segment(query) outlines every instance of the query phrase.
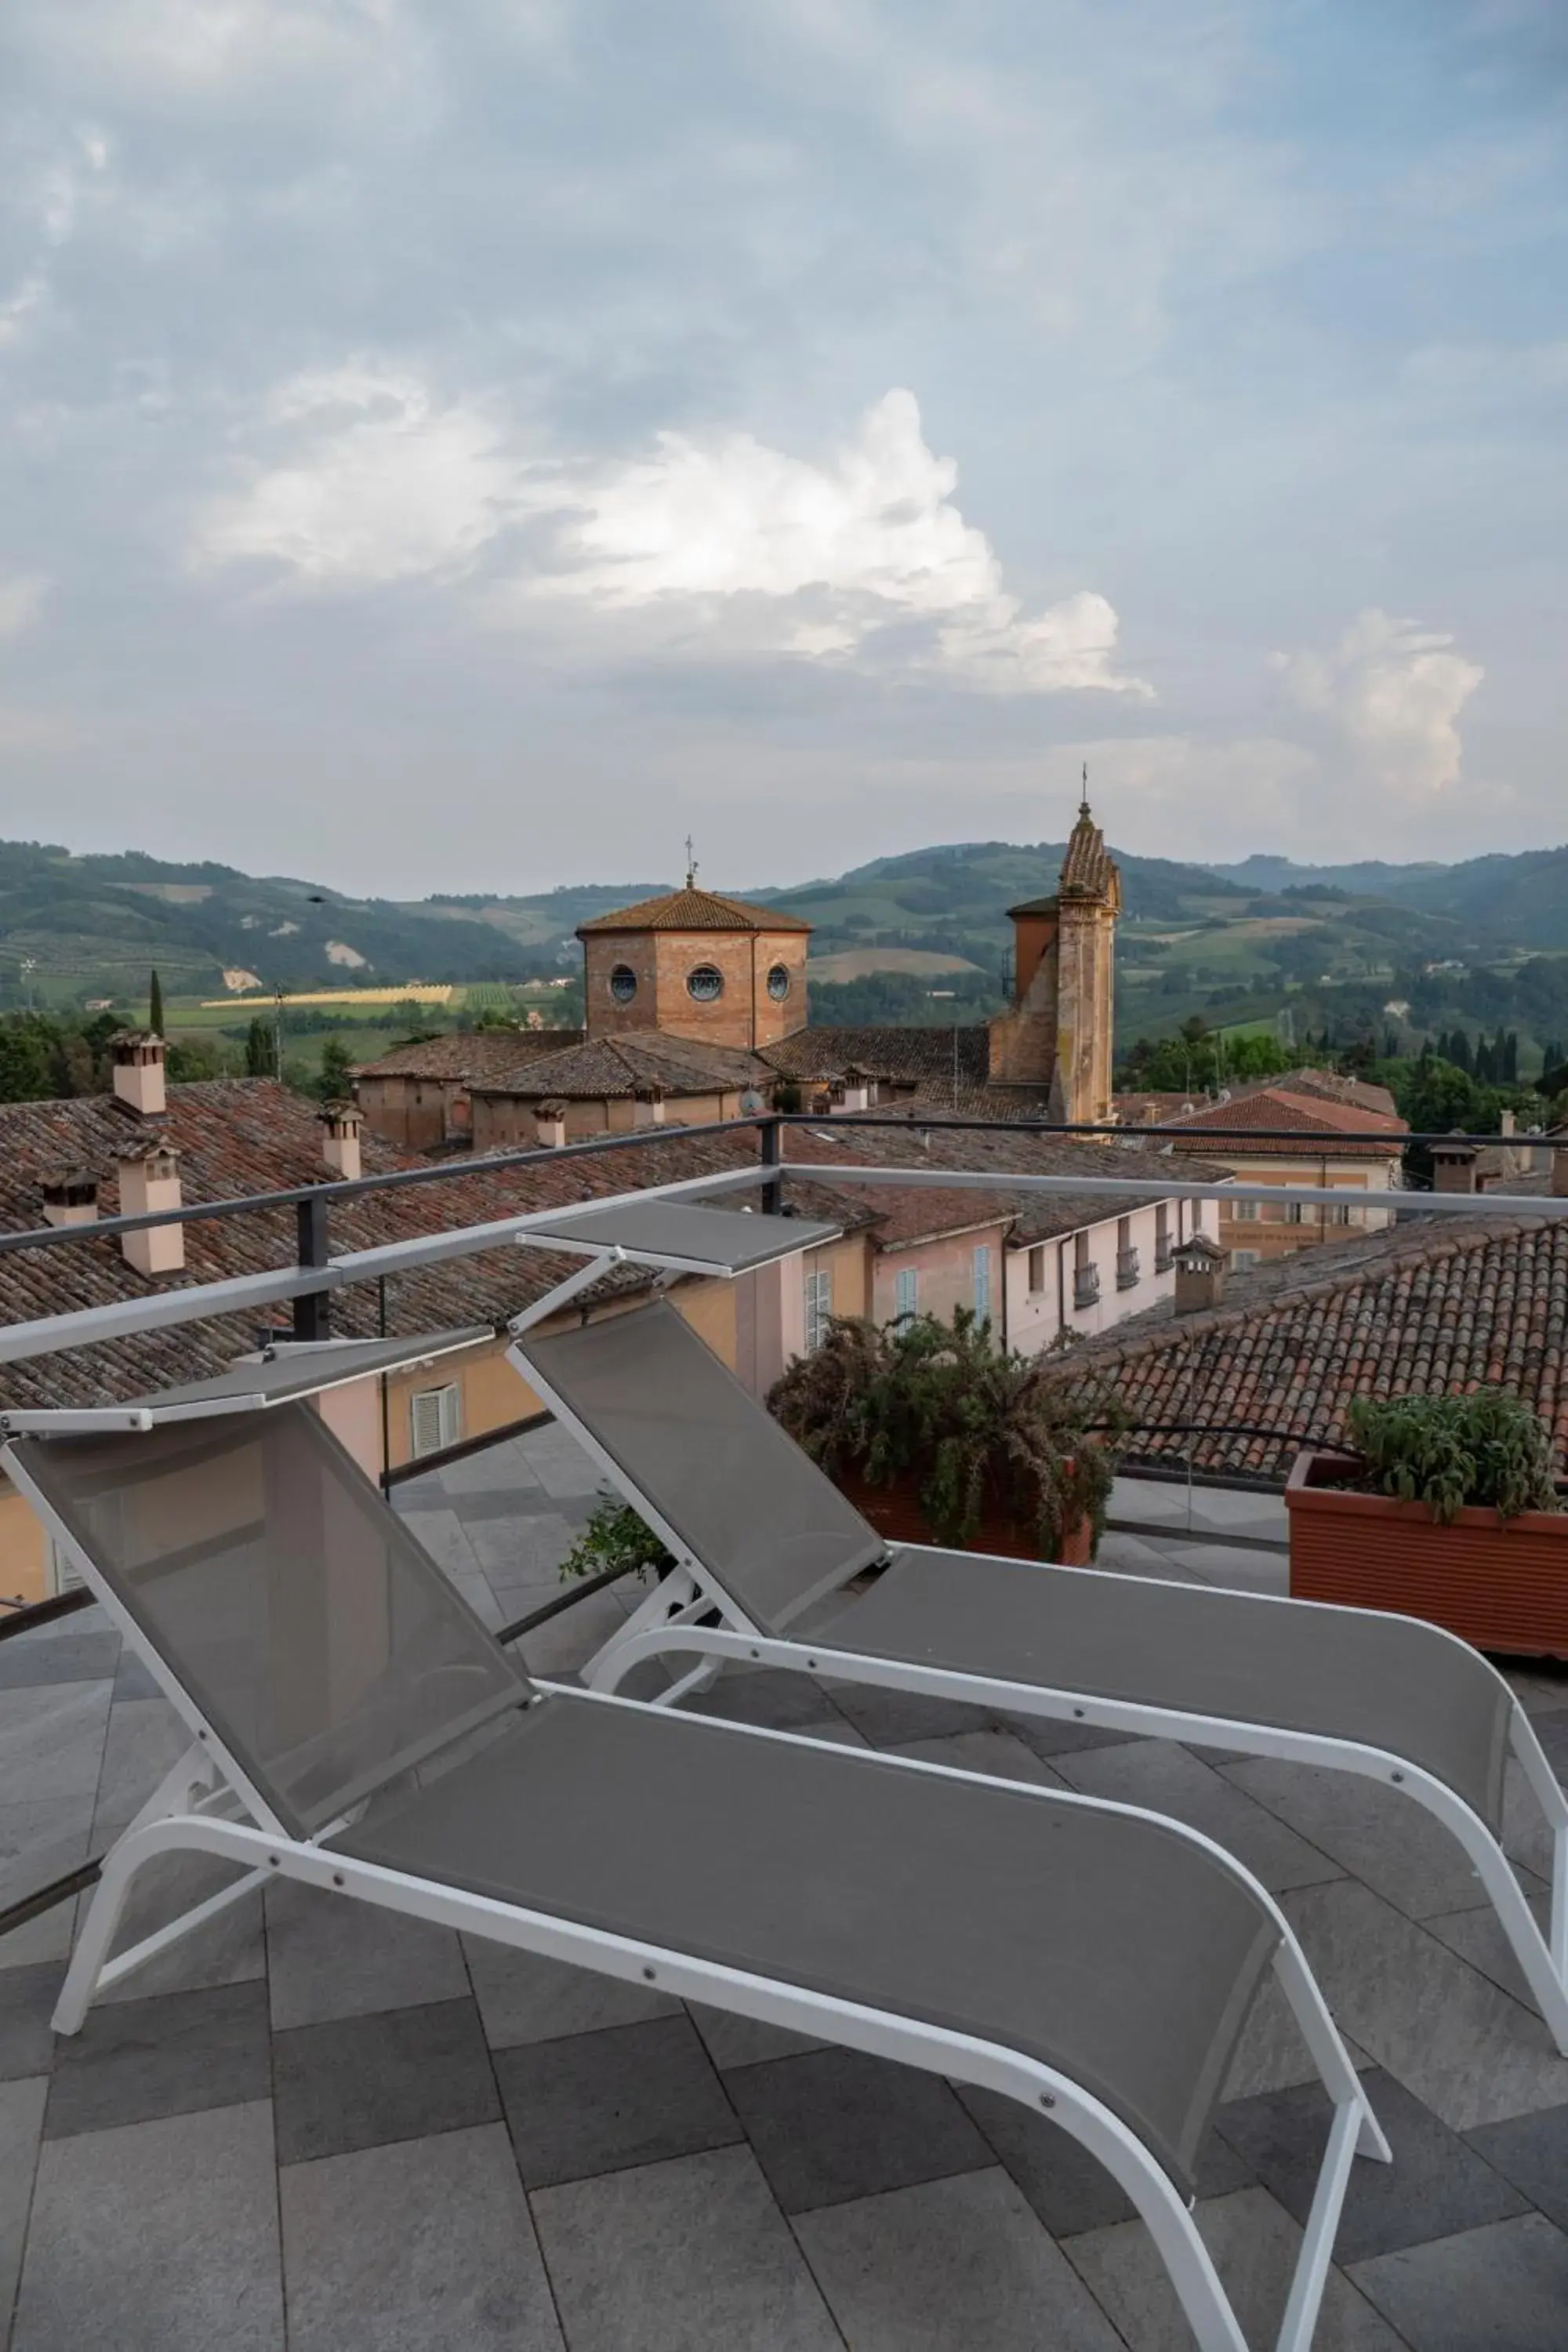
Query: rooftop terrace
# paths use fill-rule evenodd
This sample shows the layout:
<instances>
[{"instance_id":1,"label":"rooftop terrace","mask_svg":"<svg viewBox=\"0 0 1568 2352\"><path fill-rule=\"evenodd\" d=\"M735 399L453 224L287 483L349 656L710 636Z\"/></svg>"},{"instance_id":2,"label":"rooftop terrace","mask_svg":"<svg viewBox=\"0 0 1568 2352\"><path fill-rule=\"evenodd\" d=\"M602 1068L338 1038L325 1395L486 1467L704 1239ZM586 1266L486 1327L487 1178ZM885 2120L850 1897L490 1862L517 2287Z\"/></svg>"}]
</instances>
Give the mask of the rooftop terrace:
<instances>
[{"instance_id":1,"label":"rooftop terrace","mask_svg":"<svg viewBox=\"0 0 1568 2352\"><path fill-rule=\"evenodd\" d=\"M1108 2179L1054 2126L995 2097L288 1885L238 1906L95 2005L79 2037L58 2042L47 2026L73 1926L68 1905L0 1940L0 2297L15 2352L351 2352L439 2346L443 2352L1175 2352L1190 2343L1152 2247ZM1159 1808L1221 1840L1278 1895L1369 2078L1396 2161L1356 2168L1317 2341L1328 2352L1561 2352L1568 2302L1568 2070L1525 1997L1478 1884L1451 1842L1391 1791L1306 1769L754 1670L726 1673L700 1708ZM1 1902L59 1873L113 1838L184 1744L173 1715L95 1609L0 1643ZM1325 2105L1282 2009L1263 2009L1240 2050L1200 2173L1199 2221L1252 2342L1271 2343L1321 2145ZM558 1593L557 1564L591 1506L596 1477L572 1439L552 1424L424 1475L395 1490L407 1523L492 1626ZM1267 1495L1119 1486L1104 1562L1140 1574L1281 1590L1283 1510ZM522 1641L531 1670L570 1675L634 1605L626 1585L588 1596ZM1568 1670L1512 1675L1560 1774L1568 1772ZM1521 1801L1511 1852L1527 1889L1541 1894L1537 1817ZM155 1897L173 1913L214 1866L180 1864Z\"/></svg>"}]
</instances>

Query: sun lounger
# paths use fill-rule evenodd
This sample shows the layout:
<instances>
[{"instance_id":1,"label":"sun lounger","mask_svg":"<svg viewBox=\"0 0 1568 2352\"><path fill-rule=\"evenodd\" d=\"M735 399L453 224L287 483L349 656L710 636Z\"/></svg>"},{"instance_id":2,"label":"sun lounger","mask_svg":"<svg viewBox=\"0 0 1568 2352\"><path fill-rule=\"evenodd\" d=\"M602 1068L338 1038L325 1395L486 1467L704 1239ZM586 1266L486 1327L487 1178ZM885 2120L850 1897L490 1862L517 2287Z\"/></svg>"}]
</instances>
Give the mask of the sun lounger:
<instances>
[{"instance_id":1,"label":"sun lounger","mask_svg":"<svg viewBox=\"0 0 1568 2352\"><path fill-rule=\"evenodd\" d=\"M1387 2160L1387 2147L1287 1922L1250 1876L1206 1839L1141 1811L528 1682L305 1402L296 1396L262 1412L158 1422L140 1432L17 1439L5 1465L191 1728L192 1748L109 1854L62 1989L55 2025L74 2032L93 1996L256 1885L283 1877L993 2089L1043 2111L1106 2164L1147 2221L1203 2352L1246 2352L1245 2339L1190 2214L1194 2159L1239 2036L1270 1971L1284 1991L1333 2105L1327 2148L1279 2341L1279 2352L1307 2352L1355 2151ZM115 1931L134 1875L161 1854L218 1855L242 1874L218 1895L111 1959Z\"/></svg>"},{"instance_id":2,"label":"sun lounger","mask_svg":"<svg viewBox=\"0 0 1568 2352\"><path fill-rule=\"evenodd\" d=\"M1568 2053L1568 1805L1529 1721L1501 1675L1471 1647L1436 1627L1399 1616L912 1545L891 1549L667 1303L575 1331L519 1339L510 1351L520 1370L663 1539L679 1563L589 1670L591 1686L612 1692L642 1658L677 1651L700 1661L661 1697L670 1703L725 1659L738 1659L1142 1734L1160 1735L1352 1772L1401 1789L1457 1836L1479 1877L1558 2048ZM1543 1937L1501 1845L1505 1763L1511 1748L1548 1822L1553 1848L1550 1926ZM883 1572L858 1595L843 1591L864 1570Z\"/></svg>"}]
</instances>

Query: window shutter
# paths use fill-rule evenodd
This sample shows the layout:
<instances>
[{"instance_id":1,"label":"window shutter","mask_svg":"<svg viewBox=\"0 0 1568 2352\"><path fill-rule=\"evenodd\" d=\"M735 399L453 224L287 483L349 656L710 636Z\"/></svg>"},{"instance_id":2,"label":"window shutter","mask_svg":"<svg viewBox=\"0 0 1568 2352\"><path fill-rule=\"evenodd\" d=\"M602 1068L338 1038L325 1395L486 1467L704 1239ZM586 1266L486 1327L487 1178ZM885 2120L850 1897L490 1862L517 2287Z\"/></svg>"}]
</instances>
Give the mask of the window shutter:
<instances>
[{"instance_id":1,"label":"window shutter","mask_svg":"<svg viewBox=\"0 0 1568 2352\"><path fill-rule=\"evenodd\" d=\"M53 1592L58 1595L82 1588L85 1580L66 1549L50 1537L48 1540L48 1559Z\"/></svg>"},{"instance_id":2,"label":"window shutter","mask_svg":"<svg viewBox=\"0 0 1568 2352\"><path fill-rule=\"evenodd\" d=\"M461 1442L461 1392L458 1384L453 1383L415 1392L411 1400L411 1440L413 1454L416 1459L443 1450Z\"/></svg>"}]
</instances>

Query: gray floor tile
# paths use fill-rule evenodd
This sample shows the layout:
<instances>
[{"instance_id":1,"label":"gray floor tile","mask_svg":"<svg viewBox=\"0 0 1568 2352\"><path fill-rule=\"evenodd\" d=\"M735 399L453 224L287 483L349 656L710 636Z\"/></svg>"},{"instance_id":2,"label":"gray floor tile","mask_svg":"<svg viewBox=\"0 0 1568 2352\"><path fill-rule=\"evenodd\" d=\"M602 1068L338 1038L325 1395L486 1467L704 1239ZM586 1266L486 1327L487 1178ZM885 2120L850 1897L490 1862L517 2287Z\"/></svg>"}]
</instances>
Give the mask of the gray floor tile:
<instances>
[{"instance_id":1,"label":"gray floor tile","mask_svg":"<svg viewBox=\"0 0 1568 2352\"><path fill-rule=\"evenodd\" d=\"M1502 1843L1510 1859L1533 1873L1537 1883L1548 1883L1552 1873L1551 1831L1516 1759L1510 1757L1505 1767ZM1568 1786L1568 1717L1553 1714L1536 1722L1536 1732L1551 1734L1560 1725L1565 1735L1560 1744L1564 1752L1550 1758L1561 1781ZM1549 1736L1542 1744L1550 1749L1552 1741Z\"/></svg>"},{"instance_id":2,"label":"gray floor tile","mask_svg":"<svg viewBox=\"0 0 1568 2352\"><path fill-rule=\"evenodd\" d=\"M1568 2239L1537 2214L1376 2258L1352 2269L1354 2283L1418 2352L1561 2352L1568 2331Z\"/></svg>"},{"instance_id":3,"label":"gray floor tile","mask_svg":"<svg viewBox=\"0 0 1568 2352\"><path fill-rule=\"evenodd\" d=\"M1249 2347L1268 2347L1276 2341L1300 2248L1300 2231L1267 2191L1258 2187L1197 2205L1194 2217ZM1067 2241L1064 2251L1116 2326L1131 2352L1194 2352L1194 2338L1181 2312L1163 2263L1143 2223L1129 2222ZM1341 2273L1330 2271L1312 2352L1406 2352L1401 2339Z\"/></svg>"},{"instance_id":4,"label":"gray floor tile","mask_svg":"<svg viewBox=\"0 0 1568 2352\"><path fill-rule=\"evenodd\" d=\"M1536 2005L1521 1969L1491 1904L1485 1900L1475 1907L1427 1918L1421 1924L1433 1935L1515 1999L1533 2010ZM1550 1895L1542 1889L1529 1895L1531 1911L1545 1934L1549 1925Z\"/></svg>"},{"instance_id":5,"label":"gray floor tile","mask_svg":"<svg viewBox=\"0 0 1568 2352\"><path fill-rule=\"evenodd\" d=\"M47 2078L40 2076L0 2084L0 2345L5 2345L22 2263L47 2090Z\"/></svg>"},{"instance_id":6,"label":"gray floor tile","mask_svg":"<svg viewBox=\"0 0 1568 2352\"><path fill-rule=\"evenodd\" d=\"M1067 2132L1021 2102L968 2085L958 2085L956 2093L1036 2214L1055 2238L1063 2238L1132 2218L1134 2209L1106 2168ZM1251 2184L1255 2176L1247 2163L1211 2129L1199 2154L1195 2175L1199 2197L1217 2197Z\"/></svg>"},{"instance_id":7,"label":"gray floor tile","mask_svg":"<svg viewBox=\"0 0 1568 2352\"><path fill-rule=\"evenodd\" d=\"M274 2034L274 2087L279 2162L295 2163L382 2144L491 2123L500 2113L490 2062L473 2002L464 1999L300 2028Z\"/></svg>"},{"instance_id":8,"label":"gray floor tile","mask_svg":"<svg viewBox=\"0 0 1568 2352\"><path fill-rule=\"evenodd\" d=\"M994 2169L938 2180L803 2214L795 2221L795 2232L852 2352L951 2352L954 2347L981 2347L991 2352L1121 2352L1118 2336L1070 2264L1050 2240L1005 2172Z\"/></svg>"},{"instance_id":9,"label":"gray floor tile","mask_svg":"<svg viewBox=\"0 0 1568 2352\"><path fill-rule=\"evenodd\" d=\"M99 2002L116 2003L150 1998L153 1995L256 1980L266 1974L260 1890L255 1890L94 1999ZM116 1956L244 1874L233 1865L208 1855L189 1853L162 1855L138 1874L111 1946Z\"/></svg>"},{"instance_id":10,"label":"gray floor tile","mask_svg":"<svg viewBox=\"0 0 1568 2352\"><path fill-rule=\"evenodd\" d=\"M114 1677L120 1655L121 1637L109 1630L71 1631L51 1643L38 1643L23 1634L0 1643L0 1691L71 1682L88 1683Z\"/></svg>"},{"instance_id":11,"label":"gray floor tile","mask_svg":"<svg viewBox=\"0 0 1568 2352\"><path fill-rule=\"evenodd\" d=\"M491 1632L497 1632L508 1620L509 1612L503 1609L487 1578L477 1569L472 1571L452 1577L451 1581L481 1622Z\"/></svg>"},{"instance_id":12,"label":"gray floor tile","mask_svg":"<svg viewBox=\"0 0 1568 2352\"><path fill-rule=\"evenodd\" d=\"M48 2074L53 2064L57 2042L48 2024L59 1990L61 1970L53 1962L40 1962L0 1970L0 2082Z\"/></svg>"},{"instance_id":13,"label":"gray floor tile","mask_svg":"<svg viewBox=\"0 0 1568 2352\"><path fill-rule=\"evenodd\" d=\"M520 1488L515 1483L500 1491L462 1495L454 1505L465 1528L470 1530L489 1521L510 1521L534 1516L561 1516L577 1528L585 1523L594 1505L587 1496L552 1496L541 1487Z\"/></svg>"},{"instance_id":14,"label":"gray floor tile","mask_svg":"<svg viewBox=\"0 0 1568 2352\"><path fill-rule=\"evenodd\" d=\"M47 2143L41 2154L12 2352L85 2352L99 2347L131 2352L282 2352L284 2334L270 2111L261 2104L189 2115Z\"/></svg>"},{"instance_id":15,"label":"gray floor tile","mask_svg":"<svg viewBox=\"0 0 1568 2352\"><path fill-rule=\"evenodd\" d=\"M742 2131L690 2019L682 2014L506 2049L495 2054L495 2066L522 2179L531 2189L710 2149L739 2140Z\"/></svg>"},{"instance_id":16,"label":"gray floor tile","mask_svg":"<svg viewBox=\"0 0 1568 2352\"><path fill-rule=\"evenodd\" d=\"M830 1698L811 1675L783 1669L742 1668L725 1670L709 1690L682 1702L683 1711L773 1728L802 1729L830 1718L836 1711Z\"/></svg>"},{"instance_id":17,"label":"gray floor tile","mask_svg":"<svg viewBox=\"0 0 1568 2352\"><path fill-rule=\"evenodd\" d=\"M131 1821L166 1774L191 1747L191 1734L164 1699L117 1701L110 1710L103 1748L93 1828L94 1841L105 1844Z\"/></svg>"},{"instance_id":18,"label":"gray floor tile","mask_svg":"<svg viewBox=\"0 0 1568 2352\"><path fill-rule=\"evenodd\" d=\"M1272 1972L1262 1982L1235 2053L1221 2095L1229 2101L1321 2079L1319 2071L1301 2036L1300 2031ZM1342 2019L1336 2019L1353 2064L1368 2063L1364 2053L1344 2031Z\"/></svg>"},{"instance_id":19,"label":"gray floor tile","mask_svg":"<svg viewBox=\"0 0 1568 2352\"><path fill-rule=\"evenodd\" d=\"M584 1597L576 1604L521 1640L515 1648L529 1673L543 1675L563 1675L577 1672L622 1627L626 1619L612 1591L606 1590Z\"/></svg>"},{"instance_id":20,"label":"gray floor tile","mask_svg":"<svg viewBox=\"0 0 1568 2352\"><path fill-rule=\"evenodd\" d=\"M1568 2060L1557 2055L1541 2021L1422 1928L1353 1879L1326 1886L1295 1890L1282 1899L1331 2011L1343 2030L1457 2131L1568 2101Z\"/></svg>"},{"instance_id":21,"label":"gray floor tile","mask_svg":"<svg viewBox=\"0 0 1568 2352\"><path fill-rule=\"evenodd\" d=\"M530 2200L572 2352L843 2352L843 2340L748 2148L736 2147L543 2190ZM606 2246L616 2248L617 2260L605 2260Z\"/></svg>"},{"instance_id":22,"label":"gray floor tile","mask_svg":"<svg viewBox=\"0 0 1568 2352\"><path fill-rule=\"evenodd\" d=\"M496 2049L555 2039L678 2013L682 2006L676 1998L642 1984L626 1983L534 1953L520 1951L470 1936L462 1941L487 2042Z\"/></svg>"},{"instance_id":23,"label":"gray floor tile","mask_svg":"<svg viewBox=\"0 0 1568 2352\"><path fill-rule=\"evenodd\" d=\"M140 1656L127 1645L121 1650L114 1674L114 1696L116 1702L155 1698L162 1696L157 1684Z\"/></svg>"},{"instance_id":24,"label":"gray floor tile","mask_svg":"<svg viewBox=\"0 0 1568 2352\"><path fill-rule=\"evenodd\" d=\"M1392 2165L1360 2160L1354 2165L1336 2241L1336 2259L1344 2264L1514 2216L1526 2210L1526 2200L1461 2138L1386 2073L1373 2069L1362 2078L1394 2154ZM1306 2224L1331 2122L1331 2103L1320 2085L1304 2085L1225 2106L1217 2118L1221 2133L1246 2158L1264 2185L1298 2223Z\"/></svg>"},{"instance_id":25,"label":"gray floor tile","mask_svg":"<svg viewBox=\"0 0 1568 2352\"><path fill-rule=\"evenodd\" d=\"M448 1576L456 1578L473 1574L479 1567L456 1510L450 1507L420 1509L400 1508L398 1515L409 1531Z\"/></svg>"},{"instance_id":26,"label":"gray floor tile","mask_svg":"<svg viewBox=\"0 0 1568 2352\"><path fill-rule=\"evenodd\" d=\"M793 2213L991 2166L994 2154L950 2087L936 2077L850 2051L834 2048L731 2071L724 2081L774 2194L786 2212Z\"/></svg>"},{"instance_id":27,"label":"gray floor tile","mask_svg":"<svg viewBox=\"0 0 1568 2352\"><path fill-rule=\"evenodd\" d=\"M1008 1729L960 1732L944 1738L899 1743L885 1752L955 1769L1037 1785L1060 1789L1068 1785L1061 1771Z\"/></svg>"},{"instance_id":28,"label":"gray floor tile","mask_svg":"<svg viewBox=\"0 0 1568 2352\"><path fill-rule=\"evenodd\" d=\"M175 1993L91 2008L79 2033L58 2041L46 2121L46 2135L51 2140L205 2109L251 2104L269 2096L270 2063L265 1986L256 1983Z\"/></svg>"},{"instance_id":29,"label":"gray floor tile","mask_svg":"<svg viewBox=\"0 0 1568 2352\"><path fill-rule=\"evenodd\" d=\"M0 1937L0 1975L15 1968L31 1966L46 1961L63 1963L69 1956L79 1900L74 1897Z\"/></svg>"},{"instance_id":30,"label":"gray floor tile","mask_svg":"<svg viewBox=\"0 0 1568 2352\"><path fill-rule=\"evenodd\" d=\"M1471 2145L1562 2230L1568 2231L1568 2108L1567 2105L1481 2127L1468 2136Z\"/></svg>"},{"instance_id":31,"label":"gray floor tile","mask_svg":"<svg viewBox=\"0 0 1568 2352\"><path fill-rule=\"evenodd\" d=\"M1454 1910L1474 1902L1480 1884L1457 1840L1424 1809L1394 1789L1351 1773L1255 1757L1225 1769L1224 1776L1413 1918Z\"/></svg>"},{"instance_id":32,"label":"gray floor tile","mask_svg":"<svg viewBox=\"0 0 1568 2352\"><path fill-rule=\"evenodd\" d=\"M89 1680L19 1688L7 1692L0 1717L0 1788L9 1804L93 1794L98 1786L112 1685L108 1680Z\"/></svg>"},{"instance_id":33,"label":"gray floor tile","mask_svg":"<svg viewBox=\"0 0 1568 2352\"><path fill-rule=\"evenodd\" d=\"M279 2184L290 2352L561 2352L563 2340L531 2222L505 2130L495 2125L388 2145L281 2169Z\"/></svg>"},{"instance_id":34,"label":"gray floor tile","mask_svg":"<svg viewBox=\"0 0 1568 2352\"><path fill-rule=\"evenodd\" d=\"M37 1798L24 1803L0 1802L0 1906L13 1904L75 1868L87 1857L93 1806L90 1793L54 1798Z\"/></svg>"},{"instance_id":35,"label":"gray floor tile","mask_svg":"<svg viewBox=\"0 0 1568 2352\"><path fill-rule=\"evenodd\" d=\"M1000 1726L1015 1733L1039 1756L1049 1761L1067 1754L1130 1744L1125 1730L1110 1729L1074 1719L1008 1713L998 1717Z\"/></svg>"},{"instance_id":36,"label":"gray floor tile","mask_svg":"<svg viewBox=\"0 0 1568 2352\"><path fill-rule=\"evenodd\" d=\"M580 1528L560 1513L552 1511L465 1522L465 1535L480 1569L494 1581L519 1583L548 1582L555 1578L560 1563L576 1541Z\"/></svg>"},{"instance_id":37,"label":"gray floor tile","mask_svg":"<svg viewBox=\"0 0 1568 2352\"><path fill-rule=\"evenodd\" d=\"M272 2025L280 2030L342 2018L464 1998L470 1987L457 1933L372 1905L351 1901L296 1884L279 1884L267 1888L267 1942Z\"/></svg>"},{"instance_id":38,"label":"gray floor tile","mask_svg":"<svg viewBox=\"0 0 1568 2352\"><path fill-rule=\"evenodd\" d=\"M528 1468L549 1496L558 1498L595 1498L607 1484L603 1471L572 1439L558 1432L552 1444L528 1448L525 1456Z\"/></svg>"},{"instance_id":39,"label":"gray floor tile","mask_svg":"<svg viewBox=\"0 0 1568 2352\"><path fill-rule=\"evenodd\" d=\"M992 1728L999 1720L994 1710L910 1692L847 1684L829 1678L827 1685L832 1702L874 1746L884 1747Z\"/></svg>"},{"instance_id":40,"label":"gray floor tile","mask_svg":"<svg viewBox=\"0 0 1568 2352\"><path fill-rule=\"evenodd\" d=\"M1085 1794L1145 1808L1183 1822L1226 1847L1272 1892L1341 1876L1341 1866L1218 1772L1176 1743L1162 1739L1144 1739L1059 1759L1059 1769L1068 1781Z\"/></svg>"},{"instance_id":41,"label":"gray floor tile","mask_svg":"<svg viewBox=\"0 0 1568 2352\"><path fill-rule=\"evenodd\" d=\"M815 2039L787 2029L696 2003L686 2004L717 2068L726 2070L828 2046Z\"/></svg>"}]
</instances>

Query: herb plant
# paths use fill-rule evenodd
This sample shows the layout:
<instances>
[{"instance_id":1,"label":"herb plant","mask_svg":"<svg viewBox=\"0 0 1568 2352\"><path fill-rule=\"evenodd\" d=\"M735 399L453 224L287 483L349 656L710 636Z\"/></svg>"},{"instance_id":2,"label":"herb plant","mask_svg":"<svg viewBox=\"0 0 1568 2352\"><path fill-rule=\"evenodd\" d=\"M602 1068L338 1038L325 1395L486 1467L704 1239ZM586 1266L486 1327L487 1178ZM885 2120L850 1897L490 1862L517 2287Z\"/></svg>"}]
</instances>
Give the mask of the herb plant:
<instances>
[{"instance_id":1,"label":"herb plant","mask_svg":"<svg viewBox=\"0 0 1568 2352\"><path fill-rule=\"evenodd\" d=\"M1347 1417L1352 1439L1364 1459L1375 1489L1405 1501L1424 1501L1437 1522L1451 1523L1464 1507L1490 1507L1503 1519L1529 1510L1557 1511L1551 1442L1542 1423L1522 1400L1498 1386L1484 1386L1466 1394L1354 1399Z\"/></svg>"},{"instance_id":2,"label":"herb plant","mask_svg":"<svg viewBox=\"0 0 1568 2352\"><path fill-rule=\"evenodd\" d=\"M559 1574L563 1581L593 1577L612 1570L634 1571L649 1569L660 1577L675 1565L672 1555L633 1507L603 1491L580 1537L560 1563Z\"/></svg>"}]
</instances>

